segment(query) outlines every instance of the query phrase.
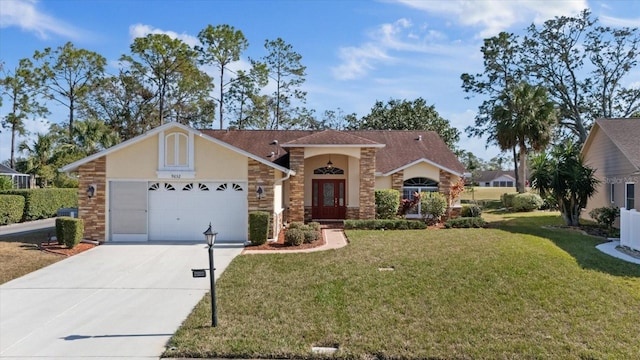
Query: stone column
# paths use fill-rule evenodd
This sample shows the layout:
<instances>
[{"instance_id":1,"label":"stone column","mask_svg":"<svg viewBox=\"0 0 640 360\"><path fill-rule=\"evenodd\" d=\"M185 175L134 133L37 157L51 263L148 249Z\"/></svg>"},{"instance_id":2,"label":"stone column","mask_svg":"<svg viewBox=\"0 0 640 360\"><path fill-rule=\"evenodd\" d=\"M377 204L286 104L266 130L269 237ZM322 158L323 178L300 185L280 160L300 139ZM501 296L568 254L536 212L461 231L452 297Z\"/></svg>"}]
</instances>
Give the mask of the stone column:
<instances>
[{"instance_id":1,"label":"stone column","mask_svg":"<svg viewBox=\"0 0 640 360\"><path fill-rule=\"evenodd\" d=\"M403 178L404 176L403 172L405 171L401 170L391 175L392 185L392 189L397 190L400 192L400 193L402 197L403 184L404 182Z\"/></svg>"},{"instance_id":2,"label":"stone column","mask_svg":"<svg viewBox=\"0 0 640 360\"><path fill-rule=\"evenodd\" d=\"M87 239L102 242L106 240L106 188L107 184L106 177L106 157L103 156L79 167L78 171L80 175L78 191L78 217L84 221L84 239ZM96 194L90 199L87 194L87 189L91 184L96 185Z\"/></svg>"},{"instance_id":3,"label":"stone column","mask_svg":"<svg viewBox=\"0 0 640 360\"><path fill-rule=\"evenodd\" d=\"M304 182L305 178L304 159L304 148L290 148L289 152L290 160L290 169L296 172L296 175L290 177L290 193L289 210L288 214L289 218L288 221L292 222L297 221L301 222L304 221Z\"/></svg>"},{"instance_id":4,"label":"stone column","mask_svg":"<svg viewBox=\"0 0 640 360\"><path fill-rule=\"evenodd\" d=\"M376 148L361 148L360 155L360 171L359 194L359 219L375 219L375 168L376 162L375 160Z\"/></svg>"},{"instance_id":5,"label":"stone column","mask_svg":"<svg viewBox=\"0 0 640 360\"><path fill-rule=\"evenodd\" d=\"M264 211L270 213L269 239L273 237L276 232L275 225L277 222L274 218L275 215L273 207L274 201L274 187L275 169L257 161L249 158L248 163L248 212L259 211ZM262 196L259 198L257 194L257 190L260 186L263 191Z\"/></svg>"}]
</instances>

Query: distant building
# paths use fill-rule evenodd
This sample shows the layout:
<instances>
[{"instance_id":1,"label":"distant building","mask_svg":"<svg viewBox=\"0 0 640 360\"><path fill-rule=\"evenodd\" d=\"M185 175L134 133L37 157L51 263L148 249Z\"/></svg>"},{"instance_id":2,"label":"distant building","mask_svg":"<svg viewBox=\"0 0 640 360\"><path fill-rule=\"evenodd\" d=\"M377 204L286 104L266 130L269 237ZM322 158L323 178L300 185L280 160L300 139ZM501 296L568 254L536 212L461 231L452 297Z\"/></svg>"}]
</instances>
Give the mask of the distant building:
<instances>
[{"instance_id":1,"label":"distant building","mask_svg":"<svg viewBox=\"0 0 640 360\"><path fill-rule=\"evenodd\" d=\"M0 176L10 177L14 184L14 188L18 188L20 189L27 188L31 188L31 176L27 174L22 174L11 168L0 163Z\"/></svg>"},{"instance_id":2,"label":"distant building","mask_svg":"<svg viewBox=\"0 0 640 360\"><path fill-rule=\"evenodd\" d=\"M502 171L504 170L492 170L488 171L481 171L480 176L476 179L473 180L478 183L480 187L515 187L515 172L512 170Z\"/></svg>"}]
</instances>

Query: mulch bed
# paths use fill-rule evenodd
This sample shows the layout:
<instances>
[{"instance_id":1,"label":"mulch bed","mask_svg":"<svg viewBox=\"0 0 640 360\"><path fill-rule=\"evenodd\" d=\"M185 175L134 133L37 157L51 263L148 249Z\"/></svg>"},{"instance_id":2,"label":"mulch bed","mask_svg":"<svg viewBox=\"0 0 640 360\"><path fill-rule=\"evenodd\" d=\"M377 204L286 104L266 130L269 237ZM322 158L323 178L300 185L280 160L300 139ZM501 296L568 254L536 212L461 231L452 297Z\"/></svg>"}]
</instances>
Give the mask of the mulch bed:
<instances>
[{"instance_id":1,"label":"mulch bed","mask_svg":"<svg viewBox=\"0 0 640 360\"><path fill-rule=\"evenodd\" d=\"M285 244L284 239L284 235L287 229L283 229L279 234L278 239L273 242L268 242L262 245L257 246L251 245L246 246L244 250L297 250L308 249L318 247L326 244L326 239L324 238L324 234L321 230L321 235L319 239L311 243L304 243L298 246L293 246Z\"/></svg>"},{"instance_id":2,"label":"mulch bed","mask_svg":"<svg viewBox=\"0 0 640 360\"><path fill-rule=\"evenodd\" d=\"M50 244L44 243L41 244L40 249L43 251L63 256L71 256L91 249L95 247L96 245L88 243L80 243L73 248L72 249L68 248L64 245L60 245L56 242L51 242Z\"/></svg>"}]
</instances>

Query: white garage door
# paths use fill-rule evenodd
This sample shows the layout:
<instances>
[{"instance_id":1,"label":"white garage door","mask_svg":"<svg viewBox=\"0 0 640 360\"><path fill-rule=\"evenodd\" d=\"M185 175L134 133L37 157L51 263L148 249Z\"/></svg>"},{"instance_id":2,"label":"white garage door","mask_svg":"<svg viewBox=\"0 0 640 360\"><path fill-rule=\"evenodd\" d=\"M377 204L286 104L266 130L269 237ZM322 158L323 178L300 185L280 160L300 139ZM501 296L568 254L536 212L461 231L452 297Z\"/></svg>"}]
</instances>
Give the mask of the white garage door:
<instances>
[{"instance_id":1,"label":"white garage door","mask_svg":"<svg viewBox=\"0 0 640 360\"><path fill-rule=\"evenodd\" d=\"M215 241L238 242L243 242L247 240L248 217L247 212L247 187L245 183L222 182L150 182L148 188L149 230L149 240L186 241L205 241L203 233L211 222L213 229L219 233Z\"/></svg>"}]
</instances>

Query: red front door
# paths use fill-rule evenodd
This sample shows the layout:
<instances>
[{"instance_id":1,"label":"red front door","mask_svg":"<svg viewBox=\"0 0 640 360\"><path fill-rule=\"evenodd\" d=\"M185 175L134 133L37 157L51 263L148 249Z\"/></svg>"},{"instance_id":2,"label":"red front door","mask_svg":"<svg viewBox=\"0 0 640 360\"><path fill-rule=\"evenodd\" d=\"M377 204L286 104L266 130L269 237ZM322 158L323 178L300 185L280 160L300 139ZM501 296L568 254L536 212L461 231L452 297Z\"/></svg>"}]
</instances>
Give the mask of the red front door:
<instances>
[{"instance_id":1,"label":"red front door","mask_svg":"<svg viewBox=\"0 0 640 360\"><path fill-rule=\"evenodd\" d=\"M313 195L312 215L313 219L344 219L346 211L345 200L345 179L315 179L312 181Z\"/></svg>"}]
</instances>

